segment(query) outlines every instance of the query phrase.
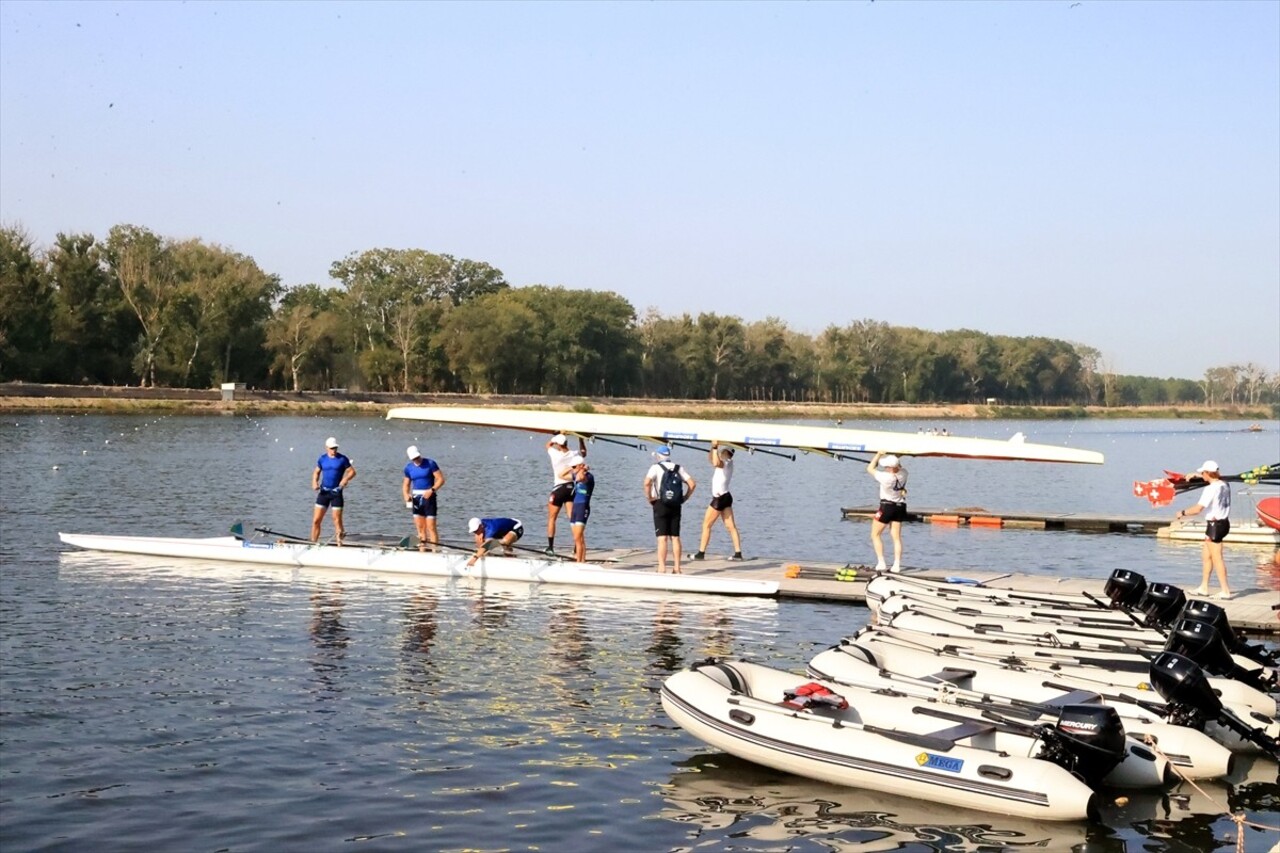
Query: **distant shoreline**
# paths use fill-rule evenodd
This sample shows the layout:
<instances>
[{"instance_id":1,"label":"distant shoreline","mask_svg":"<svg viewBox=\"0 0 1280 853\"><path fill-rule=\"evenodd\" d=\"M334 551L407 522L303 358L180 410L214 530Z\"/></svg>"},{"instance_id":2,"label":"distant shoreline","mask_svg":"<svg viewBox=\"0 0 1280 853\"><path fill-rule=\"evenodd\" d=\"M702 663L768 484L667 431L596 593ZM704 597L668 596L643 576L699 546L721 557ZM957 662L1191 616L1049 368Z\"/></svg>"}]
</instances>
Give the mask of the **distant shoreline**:
<instances>
[{"instance_id":1,"label":"distant shoreline","mask_svg":"<svg viewBox=\"0 0 1280 853\"><path fill-rule=\"evenodd\" d=\"M1115 407L1089 406L1007 406L999 404L838 404L771 401L735 401L616 398L544 397L525 395L406 394L334 390L327 392L289 392L236 390L233 401L224 401L219 390L0 383L0 410L8 414L61 412L118 414L166 412L197 415L346 413L382 416L389 407L404 405L457 405L526 408L636 415L662 415L700 418L850 420L927 420L1133 418L1265 421L1274 417L1267 407L1226 406L1222 407L1158 406Z\"/></svg>"}]
</instances>

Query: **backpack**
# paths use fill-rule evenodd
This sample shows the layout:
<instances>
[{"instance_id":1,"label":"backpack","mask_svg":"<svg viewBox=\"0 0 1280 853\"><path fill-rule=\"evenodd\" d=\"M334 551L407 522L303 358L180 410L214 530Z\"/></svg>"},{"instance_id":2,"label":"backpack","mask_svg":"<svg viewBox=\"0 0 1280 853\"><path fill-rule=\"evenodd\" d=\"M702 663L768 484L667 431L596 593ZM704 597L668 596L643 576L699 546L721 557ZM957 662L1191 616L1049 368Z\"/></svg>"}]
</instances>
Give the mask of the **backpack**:
<instances>
[{"instance_id":1,"label":"backpack","mask_svg":"<svg viewBox=\"0 0 1280 853\"><path fill-rule=\"evenodd\" d=\"M680 468L678 464L672 463L670 467L661 464L663 471L658 490L658 500L667 507L680 507L684 501L684 481L680 474Z\"/></svg>"}]
</instances>

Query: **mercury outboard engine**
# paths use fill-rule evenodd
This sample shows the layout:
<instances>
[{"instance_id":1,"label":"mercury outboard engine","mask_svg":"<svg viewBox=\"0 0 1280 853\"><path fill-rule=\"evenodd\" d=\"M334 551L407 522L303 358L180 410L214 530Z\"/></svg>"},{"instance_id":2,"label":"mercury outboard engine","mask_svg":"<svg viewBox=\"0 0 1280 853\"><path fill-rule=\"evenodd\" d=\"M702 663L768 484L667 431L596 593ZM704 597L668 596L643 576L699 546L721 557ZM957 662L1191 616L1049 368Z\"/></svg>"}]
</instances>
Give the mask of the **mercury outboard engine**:
<instances>
[{"instance_id":1,"label":"mercury outboard engine","mask_svg":"<svg viewBox=\"0 0 1280 853\"><path fill-rule=\"evenodd\" d=\"M1208 674L1237 680L1263 692L1270 692L1273 688L1274 674L1268 675L1262 670L1251 672L1237 664L1218 631L1209 623L1191 619L1182 619L1170 633L1165 645L1165 651L1183 655L1204 669Z\"/></svg>"},{"instance_id":2,"label":"mercury outboard engine","mask_svg":"<svg viewBox=\"0 0 1280 853\"><path fill-rule=\"evenodd\" d=\"M1150 628L1167 628L1174 622L1186 603L1185 593L1178 587L1170 584L1158 583L1149 585L1137 607L1146 614L1144 625Z\"/></svg>"},{"instance_id":3,"label":"mercury outboard engine","mask_svg":"<svg viewBox=\"0 0 1280 853\"><path fill-rule=\"evenodd\" d=\"M1147 583L1144 576L1134 571L1122 569L1115 569L1104 586L1104 592L1110 602L1112 608L1117 609L1129 610L1137 607L1147 589Z\"/></svg>"},{"instance_id":4,"label":"mercury outboard engine","mask_svg":"<svg viewBox=\"0 0 1280 853\"><path fill-rule=\"evenodd\" d=\"M1271 721L1256 712L1251 712L1251 716L1257 716L1258 725L1252 725L1224 707L1201 668L1193 661L1181 655L1167 651L1161 653L1152 661L1149 674L1152 685L1156 691L1166 702L1166 715L1169 723L1203 731L1207 722L1216 721L1275 756L1280 758L1280 742L1265 733L1264 728Z\"/></svg>"},{"instance_id":5,"label":"mercury outboard engine","mask_svg":"<svg viewBox=\"0 0 1280 853\"><path fill-rule=\"evenodd\" d=\"M1280 664L1280 652L1269 650L1262 646L1249 644L1233 630L1224 609L1218 605L1202 599L1194 599L1187 602L1184 607L1180 618L1191 619L1211 624L1218 632L1227 648L1232 652L1246 657L1262 665L1275 667Z\"/></svg>"},{"instance_id":6,"label":"mercury outboard engine","mask_svg":"<svg viewBox=\"0 0 1280 853\"><path fill-rule=\"evenodd\" d=\"M1055 763L1080 777L1093 788L1124 759L1126 751L1125 732L1118 713L1112 706L1093 704L1075 704L1062 707L1056 724L1041 727L1041 738L1044 745L1040 756Z\"/></svg>"}]
</instances>

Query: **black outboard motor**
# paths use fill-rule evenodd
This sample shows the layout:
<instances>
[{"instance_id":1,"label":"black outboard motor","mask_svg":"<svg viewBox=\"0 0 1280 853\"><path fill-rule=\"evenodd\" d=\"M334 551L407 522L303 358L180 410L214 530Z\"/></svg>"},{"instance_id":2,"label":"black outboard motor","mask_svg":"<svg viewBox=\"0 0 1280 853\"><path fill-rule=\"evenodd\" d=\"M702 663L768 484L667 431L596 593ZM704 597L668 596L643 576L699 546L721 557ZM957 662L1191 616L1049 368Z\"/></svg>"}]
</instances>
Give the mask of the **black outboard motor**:
<instances>
[{"instance_id":1,"label":"black outboard motor","mask_svg":"<svg viewBox=\"0 0 1280 853\"><path fill-rule=\"evenodd\" d=\"M1169 723L1203 731L1207 722L1216 721L1275 756L1280 758L1280 742L1266 734L1265 728L1271 720L1255 712L1250 713L1257 718L1257 725L1252 725L1224 707L1201 668L1193 661L1181 655L1166 651L1158 655L1151 663L1149 676L1153 687L1166 703L1166 716Z\"/></svg>"},{"instance_id":2,"label":"black outboard motor","mask_svg":"<svg viewBox=\"0 0 1280 853\"><path fill-rule=\"evenodd\" d=\"M1104 592L1114 609L1130 610L1137 607L1147 589L1147 583L1144 576L1134 571L1122 569L1115 569L1104 586Z\"/></svg>"},{"instance_id":3,"label":"black outboard motor","mask_svg":"<svg viewBox=\"0 0 1280 853\"><path fill-rule=\"evenodd\" d=\"M1218 605L1202 599L1194 599L1187 602L1184 607L1180 618L1187 618L1209 623L1217 630L1227 648L1232 652L1246 657L1262 665L1275 667L1280 664L1280 652L1271 651L1262 646L1250 644L1234 632L1224 609Z\"/></svg>"},{"instance_id":4,"label":"black outboard motor","mask_svg":"<svg viewBox=\"0 0 1280 853\"><path fill-rule=\"evenodd\" d=\"M1233 671L1238 668L1217 629L1209 623L1193 619L1182 619L1170 633L1163 650L1184 656L1212 675L1227 677L1233 677Z\"/></svg>"},{"instance_id":5,"label":"black outboard motor","mask_svg":"<svg viewBox=\"0 0 1280 853\"><path fill-rule=\"evenodd\" d=\"M1170 584L1158 583L1149 585L1137 607L1146 614L1144 625L1150 628L1168 628L1176 619L1186 603L1185 593L1178 587Z\"/></svg>"},{"instance_id":6,"label":"black outboard motor","mask_svg":"<svg viewBox=\"0 0 1280 853\"><path fill-rule=\"evenodd\" d=\"M1093 704L1063 705L1056 725L1042 727L1041 734L1044 746L1040 755L1075 774L1093 788L1124 759L1126 752L1125 732L1118 713L1112 706Z\"/></svg>"}]
</instances>

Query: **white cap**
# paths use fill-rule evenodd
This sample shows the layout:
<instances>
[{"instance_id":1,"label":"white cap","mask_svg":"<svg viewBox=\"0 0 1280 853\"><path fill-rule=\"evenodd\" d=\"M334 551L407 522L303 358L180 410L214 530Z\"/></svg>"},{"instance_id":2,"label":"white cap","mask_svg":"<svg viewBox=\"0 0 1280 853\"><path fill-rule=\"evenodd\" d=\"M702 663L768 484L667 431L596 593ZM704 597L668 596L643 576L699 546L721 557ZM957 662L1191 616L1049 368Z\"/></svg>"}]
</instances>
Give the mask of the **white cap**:
<instances>
[{"instance_id":1,"label":"white cap","mask_svg":"<svg viewBox=\"0 0 1280 853\"><path fill-rule=\"evenodd\" d=\"M474 533L480 530L481 526L481 520L477 517L471 517L468 522L468 532Z\"/></svg>"},{"instance_id":2,"label":"white cap","mask_svg":"<svg viewBox=\"0 0 1280 853\"><path fill-rule=\"evenodd\" d=\"M578 454L572 454L567 460L567 466L574 467L584 463L584 457Z\"/></svg>"},{"instance_id":3,"label":"white cap","mask_svg":"<svg viewBox=\"0 0 1280 853\"><path fill-rule=\"evenodd\" d=\"M1218 463L1212 460L1207 460L1197 469L1197 473L1202 473L1207 472L1218 473L1220 469Z\"/></svg>"},{"instance_id":4,"label":"white cap","mask_svg":"<svg viewBox=\"0 0 1280 853\"><path fill-rule=\"evenodd\" d=\"M336 448L339 446L336 437L332 437L327 438L325 442L325 448Z\"/></svg>"},{"instance_id":5,"label":"white cap","mask_svg":"<svg viewBox=\"0 0 1280 853\"><path fill-rule=\"evenodd\" d=\"M558 433L551 438L551 443L556 444L563 445L567 445L567 437L562 433Z\"/></svg>"},{"instance_id":6,"label":"white cap","mask_svg":"<svg viewBox=\"0 0 1280 853\"><path fill-rule=\"evenodd\" d=\"M418 458L421 455L417 446L409 446L406 451L407 455L410 460Z\"/></svg>"},{"instance_id":7,"label":"white cap","mask_svg":"<svg viewBox=\"0 0 1280 853\"><path fill-rule=\"evenodd\" d=\"M887 455L882 457L879 463L879 467L899 467L899 458L894 455Z\"/></svg>"}]
</instances>

